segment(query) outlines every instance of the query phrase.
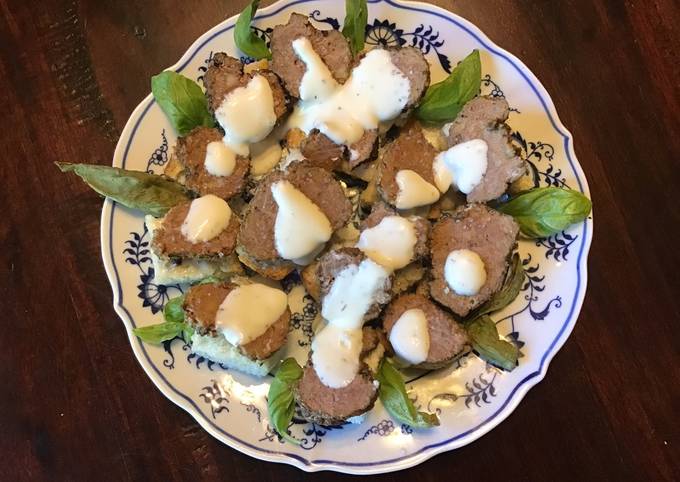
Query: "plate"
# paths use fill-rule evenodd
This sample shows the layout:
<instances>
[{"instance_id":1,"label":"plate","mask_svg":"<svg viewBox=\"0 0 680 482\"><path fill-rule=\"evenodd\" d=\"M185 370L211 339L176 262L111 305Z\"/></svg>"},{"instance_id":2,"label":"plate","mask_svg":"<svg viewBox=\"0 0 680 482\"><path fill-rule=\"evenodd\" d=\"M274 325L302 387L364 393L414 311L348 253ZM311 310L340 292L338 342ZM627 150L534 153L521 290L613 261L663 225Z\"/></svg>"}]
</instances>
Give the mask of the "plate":
<instances>
[{"instance_id":1,"label":"plate","mask_svg":"<svg viewBox=\"0 0 680 482\"><path fill-rule=\"evenodd\" d=\"M102 256L114 292L113 306L124 322L133 351L151 380L168 398L191 414L205 430L231 447L258 459L291 464L307 471L330 470L356 474L382 473L411 467L439 453L466 445L491 430L514 410L528 390L544 378L549 362L571 333L583 301L587 282L586 262L592 234L592 218L550 238L519 242L519 251L527 277L519 297L495 317L500 333L521 347L519 366L510 373L498 371L471 354L448 369L412 375L407 385L418 406L439 413L441 427L419 431L391 420L379 402L361 424L324 427L294 419L291 431L302 442L298 447L280 440L268 423L265 398L270 380L258 379L232 371L190 353L189 348L179 338L158 346L146 345L132 335L132 328L162 322L162 306L169 298L180 294L185 287L156 285L149 255L148 237L142 216L108 200L104 204L101 222ZM476 26L454 14L429 4L386 0L370 0L366 40L369 45L411 45L421 49L431 64L433 81L440 81L460 59L476 48L482 55L483 93L506 98L513 109L508 122L530 168L534 184L575 188L589 195L586 179L574 154L571 135L560 122L552 101L542 85L522 62L490 41ZM113 159L113 166L161 173L177 137L159 107L149 95L133 112L120 137ZM318 28L339 28L344 17L344 2L313 0L283 0L259 11L254 25L258 34L266 39L274 25L285 23L292 12L307 14ZM223 51L237 56L233 40L234 16L202 35L171 69L200 82L213 53ZM303 361L318 311L299 285L286 283L293 312L289 352Z\"/></svg>"}]
</instances>

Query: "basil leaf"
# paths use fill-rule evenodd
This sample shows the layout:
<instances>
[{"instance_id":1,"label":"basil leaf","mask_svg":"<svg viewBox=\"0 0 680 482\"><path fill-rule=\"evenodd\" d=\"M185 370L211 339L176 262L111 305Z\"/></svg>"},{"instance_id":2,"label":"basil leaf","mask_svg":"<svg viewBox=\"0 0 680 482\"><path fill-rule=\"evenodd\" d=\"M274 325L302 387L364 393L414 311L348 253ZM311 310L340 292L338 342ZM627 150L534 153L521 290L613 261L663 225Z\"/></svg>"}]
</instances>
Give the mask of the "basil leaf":
<instances>
[{"instance_id":1,"label":"basil leaf","mask_svg":"<svg viewBox=\"0 0 680 482\"><path fill-rule=\"evenodd\" d=\"M520 291L525 278L525 273L519 256L516 252L514 255L503 285L500 291L495 294L492 298L476 310L471 318L475 318L489 313L497 311L505 307L514 301L518 295Z\"/></svg>"},{"instance_id":2,"label":"basil leaf","mask_svg":"<svg viewBox=\"0 0 680 482\"><path fill-rule=\"evenodd\" d=\"M186 296L182 295L171 299L164 305L163 311L164 319L169 322L183 323L185 318L184 316L183 303Z\"/></svg>"},{"instance_id":3,"label":"basil leaf","mask_svg":"<svg viewBox=\"0 0 680 482\"><path fill-rule=\"evenodd\" d=\"M129 208L138 210L157 217L162 216L171 208L180 203L190 198L182 185L166 177L139 171L126 170L109 166L63 163L57 162L56 164L62 172L74 172L79 176L93 189L100 194L110 198Z\"/></svg>"},{"instance_id":4,"label":"basil leaf","mask_svg":"<svg viewBox=\"0 0 680 482\"><path fill-rule=\"evenodd\" d=\"M346 13L342 30L343 35L348 39L352 53L355 55L363 50L368 17L367 4L366 0L345 0L345 7Z\"/></svg>"},{"instance_id":5,"label":"basil leaf","mask_svg":"<svg viewBox=\"0 0 680 482\"><path fill-rule=\"evenodd\" d=\"M399 372L387 359L383 359L379 368L377 378L380 383L379 392L379 396L381 401L389 413L400 422L418 428L427 428L439 425L439 420L436 414L421 412L417 411L413 403L408 397L403 379Z\"/></svg>"},{"instance_id":6,"label":"basil leaf","mask_svg":"<svg viewBox=\"0 0 680 482\"><path fill-rule=\"evenodd\" d=\"M224 281L224 279L221 279L216 276L212 275L208 276L208 277L204 278L197 283L198 285L211 284L219 283Z\"/></svg>"},{"instance_id":7,"label":"basil leaf","mask_svg":"<svg viewBox=\"0 0 680 482\"><path fill-rule=\"evenodd\" d=\"M250 25L258 8L259 0L253 0L245 8L238 17L234 30L234 39L238 49L250 57L256 59L260 59L264 58L271 59L271 53L264 40L260 38L252 32Z\"/></svg>"},{"instance_id":8,"label":"basil leaf","mask_svg":"<svg viewBox=\"0 0 680 482\"><path fill-rule=\"evenodd\" d=\"M578 191L553 187L542 187L533 189L519 194L507 202L497 206L497 210L506 214L513 216L523 234L531 238L543 238L567 229L570 225L583 221L590 213L593 204L588 198Z\"/></svg>"},{"instance_id":9,"label":"basil leaf","mask_svg":"<svg viewBox=\"0 0 680 482\"><path fill-rule=\"evenodd\" d=\"M190 324L184 322L185 318L185 314L183 309L183 305L185 298L184 294L171 299L164 306L163 311L164 319L168 322L181 323L185 326L182 330L182 337L186 343L190 342L195 330Z\"/></svg>"},{"instance_id":10,"label":"basil leaf","mask_svg":"<svg viewBox=\"0 0 680 482\"><path fill-rule=\"evenodd\" d=\"M271 383L267 399L268 411L271 422L275 430L286 440L294 444L299 445L300 441L292 437L288 432L288 427L292 420L295 409L295 402L293 392L294 384L302 377L303 371L294 358L288 358L283 360L274 378Z\"/></svg>"},{"instance_id":11,"label":"basil leaf","mask_svg":"<svg viewBox=\"0 0 680 482\"><path fill-rule=\"evenodd\" d=\"M483 315L470 323L467 328L468 333L472 341L473 348L482 359L492 364L511 372L517 365L517 361L519 354L519 350L517 346L507 341L500 339L496 325L492 319L487 315Z\"/></svg>"},{"instance_id":12,"label":"basil leaf","mask_svg":"<svg viewBox=\"0 0 680 482\"><path fill-rule=\"evenodd\" d=\"M195 332L194 328L190 325L186 323L184 323L185 326L182 331L182 337L186 344L190 343L193 336Z\"/></svg>"},{"instance_id":13,"label":"basil leaf","mask_svg":"<svg viewBox=\"0 0 680 482\"><path fill-rule=\"evenodd\" d=\"M165 341L170 340L178 336L184 335L185 330L188 326L184 323L167 321L162 323L154 325L136 328L132 332L142 340L142 341L153 344L159 344Z\"/></svg>"},{"instance_id":14,"label":"basil leaf","mask_svg":"<svg viewBox=\"0 0 680 482\"><path fill-rule=\"evenodd\" d=\"M479 93L481 86L481 63L478 49L473 51L457 65L446 79L429 87L421 103L416 111L416 116L420 119L427 122L446 122L455 119L465 103L472 99Z\"/></svg>"},{"instance_id":15,"label":"basil leaf","mask_svg":"<svg viewBox=\"0 0 680 482\"><path fill-rule=\"evenodd\" d=\"M206 98L200 86L195 82L173 71L165 71L151 78L151 87L154 98L166 115L176 131L181 136L186 135L197 126L213 127L215 123L213 117L209 111Z\"/></svg>"}]
</instances>

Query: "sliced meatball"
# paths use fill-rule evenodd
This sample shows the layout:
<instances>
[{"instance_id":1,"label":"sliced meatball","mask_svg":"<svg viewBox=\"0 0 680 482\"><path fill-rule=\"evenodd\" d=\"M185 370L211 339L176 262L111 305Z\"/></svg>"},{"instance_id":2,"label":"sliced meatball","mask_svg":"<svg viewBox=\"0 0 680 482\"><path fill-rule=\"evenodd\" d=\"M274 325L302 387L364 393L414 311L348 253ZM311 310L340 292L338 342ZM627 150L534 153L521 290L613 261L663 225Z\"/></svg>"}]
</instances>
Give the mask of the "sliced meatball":
<instances>
[{"instance_id":1,"label":"sliced meatball","mask_svg":"<svg viewBox=\"0 0 680 482\"><path fill-rule=\"evenodd\" d=\"M248 208L238 236L239 248L238 253L242 262L263 275L280 280L294 268L294 263L281 259L276 249L274 229L278 208L271 191L271 187L276 181L287 180L320 208L330 221L332 229L336 230L345 225L352 213L352 207L341 186L328 171L301 163L291 167L285 172L274 172L267 176L257 188Z\"/></svg>"},{"instance_id":2,"label":"sliced meatball","mask_svg":"<svg viewBox=\"0 0 680 482\"><path fill-rule=\"evenodd\" d=\"M320 284L319 279L317 273L318 265L318 261L315 261L304 268L300 273L301 280L304 287L306 291L317 303L320 299L321 294L320 291Z\"/></svg>"},{"instance_id":3,"label":"sliced meatball","mask_svg":"<svg viewBox=\"0 0 680 482\"><path fill-rule=\"evenodd\" d=\"M290 313L287 308L283 315L260 336L248 343L240 347L242 353L252 359L262 360L267 358L284 345L289 331L290 319Z\"/></svg>"},{"instance_id":4,"label":"sliced meatball","mask_svg":"<svg viewBox=\"0 0 680 482\"><path fill-rule=\"evenodd\" d=\"M191 200L171 208L163 219L160 229L153 236L152 249L160 256L166 258L217 258L229 255L234 251L240 224L237 215L232 213L228 226L219 235L205 242L192 243L181 233L181 228L191 206Z\"/></svg>"},{"instance_id":5,"label":"sliced meatball","mask_svg":"<svg viewBox=\"0 0 680 482\"><path fill-rule=\"evenodd\" d=\"M239 286L231 283L220 283L218 284L202 284L193 286L187 291L183 306L186 320L202 335L221 336L216 333L215 320L219 307L230 292ZM243 355L255 360L262 360L267 358L283 346L286 340L289 328L290 312L287 307L285 311L261 336L238 348Z\"/></svg>"},{"instance_id":6,"label":"sliced meatball","mask_svg":"<svg viewBox=\"0 0 680 482\"><path fill-rule=\"evenodd\" d=\"M244 75L243 70L243 64L237 59L229 56L225 53L219 52L213 55L208 68L203 78L209 108L213 112L219 108L225 98L229 93L237 88L245 86L248 80Z\"/></svg>"},{"instance_id":7,"label":"sliced meatball","mask_svg":"<svg viewBox=\"0 0 680 482\"><path fill-rule=\"evenodd\" d=\"M362 348L361 355L362 357L368 354L374 350L380 345L386 348L389 344L383 331L378 328L370 326L364 326L362 329Z\"/></svg>"},{"instance_id":8,"label":"sliced meatball","mask_svg":"<svg viewBox=\"0 0 680 482\"><path fill-rule=\"evenodd\" d=\"M347 161L346 165L351 170L363 163L374 158L377 152L378 140L378 133L377 129L366 130L360 139L349 146L337 144L324 134L315 129L300 142L300 147L302 155L312 165L320 167L329 170L339 170L343 165L343 161Z\"/></svg>"},{"instance_id":9,"label":"sliced meatball","mask_svg":"<svg viewBox=\"0 0 680 482\"><path fill-rule=\"evenodd\" d=\"M404 112L410 111L414 107L420 102L430 84L430 69L427 61L421 50L410 46L405 47L392 47L385 49L389 53L391 62L409 81L409 98L404 108ZM358 66L368 51L359 54L354 61L352 68ZM374 49L382 49L383 47L378 46Z\"/></svg>"},{"instance_id":10,"label":"sliced meatball","mask_svg":"<svg viewBox=\"0 0 680 482\"><path fill-rule=\"evenodd\" d=\"M465 329L454 320L452 316L439 307L427 297L417 294L406 294L395 299L388 305L383 316L383 328L388 338L394 325L404 312L413 309L419 309L423 311L426 318L430 344L426 360L416 366L417 368L434 369L441 368L449 364L463 354L469 351L469 340Z\"/></svg>"},{"instance_id":11,"label":"sliced meatball","mask_svg":"<svg viewBox=\"0 0 680 482\"><path fill-rule=\"evenodd\" d=\"M184 183L187 188L201 196L208 194L213 194L224 199L229 199L243 191L246 183L246 178L249 168L249 162L247 158L237 155L234 171L228 176L214 176L205 169L205 160L208 143L222 141L223 134L217 129L199 126L192 130L187 136L178 138L174 154L174 158L183 168L185 178Z\"/></svg>"},{"instance_id":12,"label":"sliced meatball","mask_svg":"<svg viewBox=\"0 0 680 482\"><path fill-rule=\"evenodd\" d=\"M505 122L509 114L509 107L507 101L502 98L485 96L476 98L468 102L450 126L448 137L449 146L476 139L483 139L488 144L487 161L487 169L481 181L467 196L468 202L484 202L499 198L507 189L509 184L522 176L526 170L525 162L519 157L517 149L512 145L510 136L511 130Z\"/></svg>"},{"instance_id":13,"label":"sliced meatball","mask_svg":"<svg viewBox=\"0 0 680 482\"><path fill-rule=\"evenodd\" d=\"M352 56L348 42L338 30L321 31L311 25L307 17L297 13L292 13L287 24L274 27L271 36L272 69L283 81L289 93L294 97L299 98L299 86L306 69L304 62L298 58L292 47L293 41L304 36L309 40L313 48L329 69L334 78L340 83L344 83L350 74L350 67Z\"/></svg>"},{"instance_id":14,"label":"sliced meatball","mask_svg":"<svg viewBox=\"0 0 680 482\"><path fill-rule=\"evenodd\" d=\"M255 272L269 279L278 281L283 279L296 269L296 265L291 261L282 259L266 260L260 260L250 255L243 245L237 245L236 251L239 261L245 266Z\"/></svg>"},{"instance_id":15,"label":"sliced meatball","mask_svg":"<svg viewBox=\"0 0 680 482\"><path fill-rule=\"evenodd\" d=\"M378 387L370 370L365 364L354 379L346 386L342 388L331 388L323 384L319 378L310 360L304 369L303 375L294 390L295 398L300 408L304 419L325 426L341 424L350 418L366 412L372 408L378 395Z\"/></svg>"},{"instance_id":16,"label":"sliced meatball","mask_svg":"<svg viewBox=\"0 0 680 482\"><path fill-rule=\"evenodd\" d=\"M311 165L323 168L329 171L339 168L343 160L346 156L346 149L344 145L337 144L324 134L315 129L301 142L300 149L303 156Z\"/></svg>"},{"instance_id":17,"label":"sliced meatball","mask_svg":"<svg viewBox=\"0 0 680 482\"><path fill-rule=\"evenodd\" d=\"M243 87L256 75L262 75L268 82L272 91L274 103L274 110L277 120L281 118L290 110L287 95L278 77L274 72L264 69L245 74L243 70L243 65L239 60L229 56L225 53L220 52L214 54L209 67L204 76L204 82L209 108L213 112L219 108L226 96L236 88Z\"/></svg>"},{"instance_id":18,"label":"sliced meatball","mask_svg":"<svg viewBox=\"0 0 680 482\"><path fill-rule=\"evenodd\" d=\"M456 314L463 317L486 301L501 288L508 266L508 261L516 242L519 231L519 227L513 218L480 204L465 205L457 210L451 216L445 217L435 224L431 234L432 280L429 287L431 296L437 301L450 309ZM468 249L477 253L484 263L486 274L486 281L477 294L470 296L457 295L449 286L444 276L444 266L449 253L461 249Z\"/></svg>"},{"instance_id":19,"label":"sliced meatball","mask_svg":"<svg viewBox=\"0 0 680 482\"><path fill-rule=\"evenodd\" d=\"M395 205L399 189L396 179L397 173L402 170L411 170L417 173L430 184L435 185L433 166L434 159L437 154L436 149L428 142L423 134L420 124L416 121L410 121L402 130L396 139L385 147L379 155L377 180L379 192L384 200L391 205Z\"/></svg>"},{"instance_id":20,"label":"sliced meatball","mask_svg":"<svg viewBox=\"0 0 680 482\"><path fill-rule=\"evenodd\" d=\"M358 266L367 257L357 248L346 247L330 251L319 258L316 273L318 279L319 289L319 300L323 305L323 299L331 290L334 282L337 275L346 268L353 265ZM364 321L368 321L379 316L382 306L389 302L391 298L391 290L392 278L390 277L385 283L384 287L374 295L374 302L365 313L364 317Z\"/></svg>"},{"instance_id":21,"label":"sliced meatball","mask_svg":"<svg viewBox=\"0 0 680 482\"><path fill-rule=\"evenodd\" d=\"M233 284L225 282L224 283L208 284L200 284L192 286L186 293L183 305L185 315L185 319L200 335L216 335L215 326L215 317L220 306L226 297L235 287Z\"/></svg>"},{"instance_id":22,"label":"sliced meatball","mask_svg":"<svg viewBox=\"0 0 680 482\"><path fill-rule=\"evenodd\" d=\"M410 88L409 100L405 109L408 110L417 105L421 100L430 84L430 68L421 50L413 47L389 48L392 62L409 80Z\"/></svg>"},{"instance_id":23,"label":"sliced meatball","mask_svg":"<svg viewBox=\"0 0 680 482\"><path fill-rule=\"evenodd\" d=\"M348 147L349 153L349 161L348 163L350 170L367 161L371 160L376 157L378 146L378 139L379 137L377 129L373 129L369 130L365 130L361 138L357 141Z\"/></svg>"},{"instance_id":24,"label":"sliced meatball","mask_svg":"<svg viewBox=\"0 0 680 482\"><path fill-rule=\"evenodd\" d=\"M406 218L414 224L417 239L414 249L414 257L412 262L429 256L428 242L429 234L431 226L428 220L419 216L411 216ZM376 203L373 207L370 214L362 223L362 230L372 228L378 225L385 217L392 216L399 216L398 212L390 206L383 203Z\"/></svg>"}]
</instances>

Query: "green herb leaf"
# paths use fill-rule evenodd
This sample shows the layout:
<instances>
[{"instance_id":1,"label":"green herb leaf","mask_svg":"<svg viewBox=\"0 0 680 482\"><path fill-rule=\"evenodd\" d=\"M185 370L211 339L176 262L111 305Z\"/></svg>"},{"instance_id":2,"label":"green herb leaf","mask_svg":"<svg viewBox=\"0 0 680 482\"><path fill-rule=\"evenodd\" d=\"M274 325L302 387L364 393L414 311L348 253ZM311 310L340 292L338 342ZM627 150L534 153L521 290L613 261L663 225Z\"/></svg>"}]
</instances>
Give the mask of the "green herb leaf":
<instances>
[{"instance_id":1,"label":"green herb leaf","mask_svg":"<svg viewBox=\"0 0 680 482\"><path fill-rule=\"evenodd\" d=\"M531 238L543 238L567 229L570 225L583 221L590 213L593 204L588 198L578 191L553 187L542 187L523 192L519 194L506 203L497 206L497 210L514 217L524 235Z\"/></svg>"},{"instance_id":2,"label":"green herb leaf","mask_svg":"<svg viewBox=\"0 0 680 482\"><path fill-rule=\"evenodd\" d=\"M204 278L197 283L198 285L211 284L219 283L225 281L225 280L213 275L211 275Z\"/></svg>"},{"instance_id":3,"label":"green herb leaf","mask_svg":"<svg viewBox=\"0 0 680 482\"><path fill-rule=\"evenodd\" d=\"M271 59L271 53L264 40L260 38L252 32L250 25L256 13L259 4L259 0L253 0L250 4L246 6L239 16L236 23L234 31L234 39L237 46L243 53L255 59L260 59L264 58Z\"/></svg>"},{"instance_id":4,"label":"green herb leaf","mask_svg":"<svg viewBox=\"0 0 680 482\"><path fill-rule=\"evenodd\" d=\"M481 63L478 49L473 51L457 65L446 79L429 87L420 105L416 111L416 116L423 121L434 123L451 121L456 117L466 102L472 99L479 93L481 85Z\"/></svg>"},{"instance_id":5,"label":"green herb leaf","mask_svg":"<svg viewBox=\"0 0 680 482\"><path fill-rule=\"evenodd\" d=\"M365 35L368 16L367 4L366 0L346 0L345 3L346 14L342 30L343 35L349 40L351 50L354 55L363 50L364 46Z\"/></svg>"},{"instance_id":6,"label":"green herb leaf","mask_svg":"<svg viewBox=\"0 0 680 482\"><path fill-rule=\"evenodd\" d=\"M57 162L56 164L62 172L74 172L79 176L93 189L100 194L110 198L129 208L138 210L158 217L163 215L171 208L180 203L189 199L188 195L183 186L176 182L165 177L144 172L127 170L108 166L64 163Z\"/></svg>"},{"instance_id":7,"label":"green herb leaf","mask_svg":"<svg viewBox=\"0 0 680 482\"><path fill-rule=\"evenodd\" d=\"M471 319L500 310L514 301L518 295L520 291L525 278L525 273L519 256L516 252L513 256L512 261L507 273L504 284L499 292L498 292L488 301L478 308L470 318Z\"/></svg>"},{"instance_id":8,"label":"green herb leaf","mask_svg":"<svg viewBox=\"0 0 680 482\"><path fill-rule=\"evenodd\" d=\"M300 441L292 437L288 432L288 428L294 415L295 407L295 402L293 392L294 384L302 377L303 371L294 358L288 358L283 360L274 378L271 383L267 399L268 411L271 422L275 430L286 440L294 444L299 445Z\"/></svg>"},{"instance_id":9,"label":"green herb leaf","mask_svg":"<svg viewBox=\"0 0 680 482\"><path fill-rule=\"evenodd\" d=\"M190 342L195 330L191 325L185 322L185 314L183 309L183 305L185 298L184 294L171 299L165 304L163 311L164 318L166 322L177 323L181 323L185 326L182 330L182 337L186 343Z\"/></svg>"},{"instance_id":10,"label":"green herb leaf","mask_svg":"<svg viewBox=\"0 0 680 482\"><path fill-rule=\"evenodd\" d=\"M408 397L403 379L400 373L387 359L383 359L379 368L377 378L380 383L379 392L380 399L387 410L394 418L401 422L416 428L427 428L439 425L439 420L436 414L427 413L417 411L412 402Z\"/></svg>"},{"instance_id":11,"label":"green herb leaf","mask_svg":"<svg viewBox=\"0 0 680 482\"><path fill-rule=\"evenodd\" d=\"M470 323L467 328L474 349L482 359L492 364L511 372L517 365L517 361L519 354L519 350L517 346L507 341L500 339L496 325L492 319L487 315L483 315Z\"/></svg>"},{"instance_id":12,"label":"green herb leaf","mask_svg":"<svg viewBox=\"0 0 680 482\"><path fill-rule=\"evenodd\" d=\"M165 71L151 78L151 85L153 96L170 121L176 131L180 136L184 136L196 127L201 126L211 127L215 125L213 117L209 111L206 98L200 86L195 82L173 71Z\"/></svg>"},{"instance_id":13,"label":"green herb leaf","mask_svg":"<svg viewBox=\"0 0 680 482\"><path fill-rule=\"evenodd\" d=\"M183 307L183 303L186 296L182 295L181 296L175 297L169 300L164 306L163 311L164 319L169 322L183 323L185 318Z\"/></svg>"},{"instance_id":14,"label":"green herb leaf","mask_svg":"<svg viewBox=\"0 0 680 482\"><path fill-rule=\"evenodd\" d=\"M194 328L190 325L186 323L184 323L185 327L182 331L182 337L185 342L186 343L190 343L195 332Z\"/></svg>"},{"instance_id":15,"label":"green herb leaf","mask_svg":"<svg viewBox=\"0 0 680 482\"><path fill-rule=\"evenodd\" d=\"M162 323L154 325L136 328L132 332L142 340L142 341L153 344L159 344L163 342L185 334L187 327L186 323L166 321Z\"/></svg>"}]
</instances>

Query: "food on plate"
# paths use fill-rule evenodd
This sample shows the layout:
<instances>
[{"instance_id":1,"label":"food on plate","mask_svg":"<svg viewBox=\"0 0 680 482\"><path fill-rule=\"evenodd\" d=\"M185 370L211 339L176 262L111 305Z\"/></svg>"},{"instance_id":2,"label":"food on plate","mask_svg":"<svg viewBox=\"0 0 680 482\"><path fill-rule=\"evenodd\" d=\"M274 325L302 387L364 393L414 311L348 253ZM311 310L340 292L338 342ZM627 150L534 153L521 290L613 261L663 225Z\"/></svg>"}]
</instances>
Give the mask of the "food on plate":
<instances>
[{"instance_id":1,"label":"food on plate","mask_svg":"<svg viewBox=\"0 0 680 482\"><path fill-rule=\"evenodd\" d=\"M244 274L244 270L235 253L206 257L174 258L162 255L155 247L156 234L161 230L164 218L157 218L148 214L145 218L145 224L150 236L149 244L150 248L148 253L154 269L154 282L167 285L197 282L207 278L227 279L231 276Z\"/></svg>"},{"instance_id":2,"label":"food on plate","mask_svg":"<svg viewBox=\"0 0 680 482\"><path fill-rule=\"evenodd\" d=\"M432 278L430 285L430 294L435 300L448 308L457 315L463 317L488 300L501 288L517 238L519 227L513 218L480 204L462 206L451 215L444 217L433 226L431 238Z\"/></svg>"},{"instance_id":3,"label":"food on plate","mask_svg":"<svg viewBox=\"0 0 680 482\"><path fill-rule=\"evenodd\" d=\"M400 73L408 79L409 89L409 94L404 107L404 111L409 111L417 105L425 94L430 84L430 74L429 65L420 50L409 46L404 47L397 47L388 49L391 63Z\"/></svg>"},{"instance_id":4,"label":"food on plate","mask_svg":"<svg viewBox=\"0 0 680 482\"><path fill-rule=\"evenodd\" d=\"M364 48L367 2L349 2L343 30L319 30L302 14L292 14L286 24L272 27L269 46L249 29L258 2L249 3L234 28L235 41L243 53L259 61L244 63L227 53L215 52L202 79L205 89L176 72L164 72L151 79L154 97L178 135L174 151L163 175L109 167L59 163L60 170L75 172L97 192L145 215L155 284L180 284L183 294L166 302L163 323L135 328L134 333L149 344L182 338L194 354L260 378L274 372L267 399L271 424L283 439L299 443L287 430L294 415L326 426L360 421L378 399L394 419L417 429L439 425L438 415L420 411L409 397L401 368L437 370L472 352L496 367L512 371L519 361L519 347L500 337L490 315L516 299L526 277L515 249L519 235L544 238L586 218L591 202L578 192L556 187L536 188L507 195L508 186L526 171L506 124L511 110L504 98L480 96L481 60L476 50L462 60L445 80L430 86L430 71L422 51L414 47ZM313 335L304 358L291 358L287 342L292 316L287 289L301 282L322 318L307 328Z\"/></svg>"},{"instance_id":5,"label":"food on plate","mask_svg":"<svg viewBox=\"0 0 680 482\"><path fill-rule=\"evenodd\" d=\"M378 189L384 201L399 209L409 209L433 204L440 198L440 192L437 188L433 165L437 152L424 136L420 123L416 121L410 121L401 131L396 139L385 147L379 155L378 164L377 183Z\"/></svg>"},{"instance_id":6,"label":"food on plate","mask_svg":"<svg viewBox=\"0 0 680 482\"><path fill-rule=\"evenodd\" d=\"M272 31L270 48L272 59L271 63L272 69L283 81L289 94L296 98L300 98L300 86L306 71L305 63L294 50L293 42L303 38L308 40L314 52L316 52L334 79L339 83L344 83L350 75L350 66L353 58L348 42L340 32L335 30L323 31L316 29L310 22L306 15L292 13L287 24L275 26Z\"/></svg>"},{"instance_id":7,"label":"food on plate","mask_svg":"<svg viewBox=\"0 0 680 482\"><path fill-rule=\"evenodd\" d=\"M348 385L338 388L329 387L320 380L314 366L310 363L304 369L302 377L295 388L295 398L301 409L303 417L308 420L324 425L335 425L349 421L363 414L372 408L378 396L378 384L367 365L363 365Z\"/></svg>"},{"instance_id":8,"label":"food on plate","mask_svg":"<svg viewBox=\"0 0 680 482\"><path fill-rule=\"evenodd\" d=\"M256 70L249 73L244 73L244 63L222 52L218 52L213 55L211 62L204 76L205 92L209 108L226 133L232 118L223 116L229 113L229 108L242 107L242 111L235 113L247 116L255 114L255 112L248 112L247 107L262 106L261 108L271 108L275 122L280 120L288 113L289 107L288 95L282 86L279 77L272 71L265 69ZM265 97L264 102L255 103L245 95L240 100L237 94L247 94L249 89L253 95L258 95L257 100L262 101L261 96ZM236 118L245 124L249 123L244 119ZM241 106L237 104L243 102Z\"/></svg>"},{"instance_id":9,"label":"food on plate","mask_svg":"<svg viewBox=\"0 0 680 482\"><path fill-rule=\"evenodd\" d=\"M379 315L382 306L388 302L391 296L391 285L392 279L391 272L374 262L357 248L342 248L325 253L319 260L316 270L316 275L319 281L319 299L325 319L329 319L335 313L341 313L345 316L350 315L355 315L367 322ZM356 290L348 296L348 290ZM365 303L361 306L360 301Z\"/></svg>"},{"instance_id":10,"label":"food on plate","mask_svg":"<svg viewBox=\"0 0 680 482\"><path fill-rule=\"evenodd\" d=\"M207 195L173 207L162 219L159 226L155 231L151 247L158 256L172 259L195 258L217 258L230 255L234 251L240 224L237 216L232 214L229 205L221 198L211 195Z\"/></svg>"},{"instance_id":11,"label":"food on plate","mask_svg":"<svg viewBox=\"0 0 680 482\"><path fill-rule=\"evenodd\" d=\"M303 138L300 144L300 152L304 159L311 165L323 168L329 171L337 170L341 167L346 155L346 146L337 144L318 130L314 129L307 136Z\"/></svg>"},{"instance_id":12,"label":"food on plate","mask_svg":"<svg viewBox=\"0 0 680 482\"><path fill-rule=\"evenodd\" d=\"M396 209L382 203L377 203L362 224L362 228L357 245L365 254L381 264L390 266L395 269L403 268L413 262L422 260L428 256L428 239L431 226L429 221L422 217L413 215L408 217L400 216Z\"/></svg>"},{"instance_id":13,"label":"food on plate","mask_svg":"<svg viewBox=\"0 0 680 482\"><path fill-rule=\"evenodd\" d=\"M383 329L397 357L405 364L419 368L434 369L449 365L452 361L469 351L469 338L464 328L456 322L452 315L441 308L428 297L414 293L400 296L392 301L387 307L383 316Z\"/></svg>"},{"instance_id":14,"label":"food on plate","mask_svg":"<svg viewBox=\"0 0 680 482\"><path fill-rule=\"evenodd\" d=\"M466 104L453 122L445 127L449 149L439 155L443 157L443 161L453 172L452 178L462 192L466 193L468 202L486 202L500 197L507 189L509 184L521 177L526 170L525 164L518 154L519 149L512 144L510 138L511 130L505 122L509 115L509 107L506 99L483 96L472 99ZM470 162L475 164L475 170L469 167ZM472 172L465 178L465 169Z\"/></svg>"},{"instance_id":15,"label":"food on plate","mask_svg":"<svg viewBox=\"0 0 680 482\"><path fill-rule=\"evenodd\" d=\"M290 317L286 293L281 290L257 283L245 283L240 285L224 282L201 284L191 287L186 294L183 304L185 319L195 330L193 341L198 337L204 337L201 355L229 366L234 358L241 364L245 363L244 357L254 363L250 371L257 371L267 360L284 345L288 332ZM273 362L269 361L268 370Z\"/></svg>"},{"instance_id":16,"label":"food on plate","mask_svg":"<svg viewBox=\"0 0 680 482\"><path fill-rule=\"evenodd\" d=\"M149 216L145 218L146 227L150 234L150 255L154 268L156 281L169 284L199 281L207 276L225 277L231 274L239 274L243 270L235 259L236 240L241 223L226 201L212 194L208 194L190 201L183 202L170 209L164 217L160 218Z\"/></svg>"},{"instance_id":17,"label":"food on plate","mask_svg":"<svg viewBox=\"0 0 680 482\"><path fill-rule=\"evenodd\" d=\"M273 172L261 181L245 213L238 239L238 256L244 264L263 275L275 279L281 279L294 270L296 265L308 265L330 238L331 234L347 222L352 212L352 208L340 185L328 171L318 167L297 164L284 171Z\"/></svg>"},{"instance_id":18,"label":"food on plate","mask_svg":"<svg viewBox=\"0 0 680 482\"><path fill-rule=\"evenodd\" d=\"M216 128L197 126L188 135L178 138L173 155L170 162L174 170L172 177L181 178L181 182L190 190L200 196L208 194L212 194L224 199L229 199L241 193L245 187L249 166L248 158L237 154L231 150L222 142L223 134Z\"/></svg>"}]
</instances>

